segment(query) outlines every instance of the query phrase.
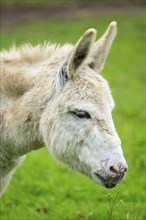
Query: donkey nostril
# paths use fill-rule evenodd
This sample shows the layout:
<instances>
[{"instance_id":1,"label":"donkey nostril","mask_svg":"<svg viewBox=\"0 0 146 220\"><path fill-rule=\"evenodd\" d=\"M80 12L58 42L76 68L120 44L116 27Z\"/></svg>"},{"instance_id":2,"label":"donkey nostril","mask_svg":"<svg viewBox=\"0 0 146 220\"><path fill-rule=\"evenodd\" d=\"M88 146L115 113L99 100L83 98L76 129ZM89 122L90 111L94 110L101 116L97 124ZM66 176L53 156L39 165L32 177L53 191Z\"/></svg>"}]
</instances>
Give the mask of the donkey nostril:
<instances>
[{"instance_id":1,"label":"donkey nostril","mask_svg":"<svg viewBox=\"0 0 146 220\"><path fill-rule=\"evenodd\" d=\"M115 174L119 174L120 172L119 167L116 165L114 165L110 167L110 172Z\"/></svg>"},{"instance_id":2,"label":"donkey nostril","mask_svg":"<svg viewBox=\"0 0 146 220\"><path fill-rule=\"evenodd\" d=\"M126 166L123 170L124 174L127 170L127 169Z\"/></svg>"},{"instance_id":3,"label":"donkey nostril","mask_svg":"<svg viewBox=\"0 0 146 220\"><path fill-rule=\"evenodd\" d=\"M119 166L121 174L122 173L126 173L127 169L128 171L128 167L129 166L125 165L120 164Z\"/></svg>"}]
</instances>

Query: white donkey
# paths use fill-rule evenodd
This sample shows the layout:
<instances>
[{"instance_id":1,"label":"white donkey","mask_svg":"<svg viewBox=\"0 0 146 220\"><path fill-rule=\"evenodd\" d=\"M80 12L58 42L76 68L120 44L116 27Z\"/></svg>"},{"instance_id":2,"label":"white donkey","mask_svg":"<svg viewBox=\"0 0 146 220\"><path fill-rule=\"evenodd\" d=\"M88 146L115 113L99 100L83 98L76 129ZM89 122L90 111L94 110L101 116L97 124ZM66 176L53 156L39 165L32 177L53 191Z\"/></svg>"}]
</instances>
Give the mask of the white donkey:
<instances>
[{"instance_id":1,"label":"white donkey","mask_svg":"<svg viewBox=\"0 0 146 220\"><path fill-rule=\"evenodd\" d=\"M26 153L40 148L46 145L51 153L59 160L65 163L70 167L90 177L100 184L108 188L112 188L123 179L127 167L121 147L121 142L115 129L111 114L114 104L108 84L104 78L99 74L103 68L113 40L115 38L117 30L116 22L112 22L103 36L96 42L96 29L88 29L79 40L75 46L66 43L63 47L48 44L33 46L26 44L18 49L14 47L9 51L5 51L1 52L0 62L1 66L1 109L0 113L1 121L0 170L0 191L3 192L16 168L22 161Z\"/></svg>"}]
</instances>

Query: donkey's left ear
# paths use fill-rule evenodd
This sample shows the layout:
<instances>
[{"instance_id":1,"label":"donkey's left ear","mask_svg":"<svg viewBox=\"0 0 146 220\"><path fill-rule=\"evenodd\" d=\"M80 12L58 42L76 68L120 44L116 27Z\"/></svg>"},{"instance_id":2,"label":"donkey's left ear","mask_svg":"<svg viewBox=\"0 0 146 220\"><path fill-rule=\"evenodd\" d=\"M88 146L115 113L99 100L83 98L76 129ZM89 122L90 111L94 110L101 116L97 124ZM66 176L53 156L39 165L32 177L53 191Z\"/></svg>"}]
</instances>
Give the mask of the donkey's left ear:
<instances>
[{"instance_id":1,"label":"donkey's left ear","mask_svg":"<svg viewBox=\"0 0 146 220\"><path fill-rule=\"evenodd\" d=\"M69 77L72 78L76 71L84 62L90 55L91 49L94 43L95 43L96 35L96 30L92 28L93 29L89 29L84 33L75 46L71 54L71 56L69 62L68 71L69 69Z\"/></svg>"}]
</instances>

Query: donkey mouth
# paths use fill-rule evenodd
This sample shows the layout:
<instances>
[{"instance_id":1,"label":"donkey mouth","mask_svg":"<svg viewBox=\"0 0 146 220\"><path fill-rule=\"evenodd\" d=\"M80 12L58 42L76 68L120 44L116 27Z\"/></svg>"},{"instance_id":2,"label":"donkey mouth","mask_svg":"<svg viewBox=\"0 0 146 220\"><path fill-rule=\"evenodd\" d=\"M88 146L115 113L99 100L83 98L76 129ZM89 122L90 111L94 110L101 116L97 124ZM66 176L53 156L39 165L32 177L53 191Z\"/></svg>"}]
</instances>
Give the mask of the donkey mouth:
<instances>
[{"instance_id":1,"label":"donkey mouth","mask_svg":"<svg viewBox=\"0 0 146 220\"><path fill-rule=\"evenodd\" d=\"M116 185L117 184L109 183L104 183L104 186L107 188L114 188Z\"/></svg>"},{"instance_id":2,"label":"donkey mouth","mask_svg":"<svg viewBox=\"0 0 146 220\"><path fill-rule=\"evenodd\" d=\"M102 176L95 172L94 171L94 176L95 176L94 180L102 185L107 188L112 188L116 186L118 184L114 182L112 182L112 180L108 178L106 179L102 177Z\"/></svg>"}]
</instances>

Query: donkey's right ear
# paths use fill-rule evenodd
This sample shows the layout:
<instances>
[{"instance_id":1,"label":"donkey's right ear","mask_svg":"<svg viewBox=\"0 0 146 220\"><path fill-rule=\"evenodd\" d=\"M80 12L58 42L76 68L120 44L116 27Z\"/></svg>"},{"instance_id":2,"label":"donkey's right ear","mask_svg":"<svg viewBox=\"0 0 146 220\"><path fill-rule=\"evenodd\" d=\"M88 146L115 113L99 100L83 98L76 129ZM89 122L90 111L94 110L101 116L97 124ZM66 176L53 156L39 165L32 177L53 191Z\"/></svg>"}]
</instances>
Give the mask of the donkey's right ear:
<instances>
[{"instance_id":1,"label":"donkey's right ear","mask_svg":"<svg viewBox=\"0 0 146 220\"><path fill-rule=\"evenodd\" d=\"M73 78L76 71L85 61L90 55L91 49L94 43L95 43L96 35L96 30L92 28L86 31L79 40L73 49L73 50L70 57L69 62L68 70L69 78Z\"/></svg>"},{"instance_id":2,"label":"donkey's right ear","mask_svg":"<svg viewBox=\"0 0 146 220\"><path fill-rule=\"evenodd\" d=\"M105 63L111 47L114 39L115 39L117 31L117 24L114 20L113 22L111 22L106 31L103 35L95 44L93 48L93 51L91 56L93 61L92 61L91 65L94 70L99 72L100 73L103 68Z\"/></svg>"}]
</instances>

